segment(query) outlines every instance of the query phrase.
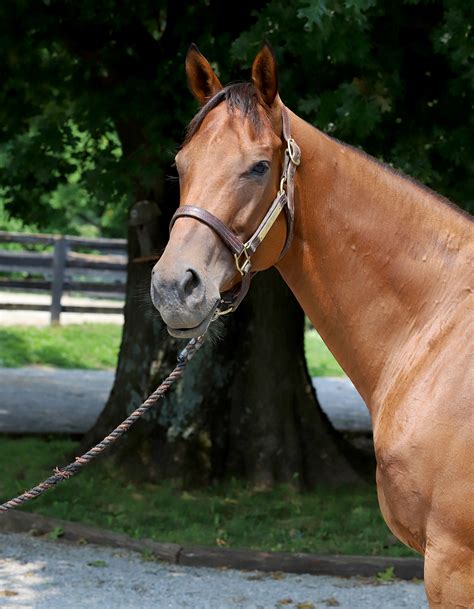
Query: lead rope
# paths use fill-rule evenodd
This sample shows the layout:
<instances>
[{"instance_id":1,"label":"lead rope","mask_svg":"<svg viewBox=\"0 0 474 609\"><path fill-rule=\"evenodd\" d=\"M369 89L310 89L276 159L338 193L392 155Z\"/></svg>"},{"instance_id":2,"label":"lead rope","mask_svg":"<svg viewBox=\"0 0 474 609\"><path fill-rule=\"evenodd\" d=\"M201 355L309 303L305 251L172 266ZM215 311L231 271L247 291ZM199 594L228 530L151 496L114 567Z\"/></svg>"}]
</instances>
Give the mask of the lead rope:
<instances>
[{"instance_id":1,"label":"lead rope","mask_svg":"<svg viewBox=\"0 0 474 609\"><path fill-rule=\"evenodd\" d=\"M201 347L204 341L204 335L195 339L191 339L184 349L178 355L176 367L152 394L131 414L104 439L84 454L78 457L71 463L63 468L56 468L53 475L34 487L20 495L0 505L0 512L5 512L18 507L42 494L49 489L78 473L81 468L86 465L123 436L129 430L132 425L154 406L168 392L171 387L182 375L188 363Z\"/></svg>"}]
</instances>

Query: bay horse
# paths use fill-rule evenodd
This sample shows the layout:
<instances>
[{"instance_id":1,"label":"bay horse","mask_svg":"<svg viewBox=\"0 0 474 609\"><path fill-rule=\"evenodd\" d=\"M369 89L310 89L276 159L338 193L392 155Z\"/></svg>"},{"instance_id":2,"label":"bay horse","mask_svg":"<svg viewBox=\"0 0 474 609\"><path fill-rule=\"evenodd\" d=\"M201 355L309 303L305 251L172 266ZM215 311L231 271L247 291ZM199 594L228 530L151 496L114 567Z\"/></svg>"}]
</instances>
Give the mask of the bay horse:
<instances>
[{"instance_id":1,"label":"bay horse","mask_svg":"<svg viewBox=\"0 0 474 609\"><path fill-rule=\"evenodd\" d=\"M306 313L367 404L372 418L377 468L376 477L379 505L389 527L400 540L425 556L425 588L431 609L474 609L474 412L471 400L473 386L472 363L469 353L473 343L471 266L473 257L473 235L471 219L437 194L361 152L318 131L285 107L278 94L276 63L271 49L265 44L252 63L252 82L222 86L206 58L192 45L185 60L189 87L202 107L189 126L186 139L176 158L182 200L173 221L168 245L152 272L151 297L173 337L196 337L204 333L215 316L234 310L247 290L252 273L275 265Z\"/></svg>"}]
</instances>

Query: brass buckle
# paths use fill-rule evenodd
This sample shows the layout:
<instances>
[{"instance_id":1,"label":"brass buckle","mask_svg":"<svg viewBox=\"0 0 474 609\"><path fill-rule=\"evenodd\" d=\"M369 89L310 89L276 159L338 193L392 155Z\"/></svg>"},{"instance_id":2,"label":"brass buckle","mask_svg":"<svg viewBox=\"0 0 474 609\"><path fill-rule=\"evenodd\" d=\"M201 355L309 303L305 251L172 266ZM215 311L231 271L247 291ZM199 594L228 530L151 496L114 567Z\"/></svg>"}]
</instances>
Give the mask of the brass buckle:
<instances>
[{"instance_id":1,"label":"brass buckle","mask_svg":"<svg viewBox=\"0 0 474 609\"><path fill-rule=\"evenodd\" d=\"M244 245L243 251L239 254L234 254L234 257L237 269L243 277L250 269L251 265L251 259L248 253L247 249L247 245ZM241 260L242 254L245 258L241 264Z\"/></svg>"}]
</instances>

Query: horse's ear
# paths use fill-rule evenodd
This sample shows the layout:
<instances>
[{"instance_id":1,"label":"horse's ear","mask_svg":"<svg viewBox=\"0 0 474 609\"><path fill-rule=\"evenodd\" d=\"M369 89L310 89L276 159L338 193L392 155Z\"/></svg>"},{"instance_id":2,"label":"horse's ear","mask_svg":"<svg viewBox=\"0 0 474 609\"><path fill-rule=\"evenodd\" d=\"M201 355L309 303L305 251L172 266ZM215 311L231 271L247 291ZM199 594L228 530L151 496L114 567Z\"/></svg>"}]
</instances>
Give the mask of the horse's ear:
<instances>
[{"instance_id":1,"label":"horse's ear","mask_svg":"<svg viewBox=\"0 0 474 609\"><path fill-rule=\"evenodd\" d=\"M257 90L259 96L261 100L266 106L271 107L278 92L278 83L276 59L272 50L269 44L266 42L257 55L252 66L252 80Z\"/></svg>"},{"instance_id":2,"label":"horse's ear","mask_svg":"<svg viewBox=\"0 0 474 609\"><path fill-rule=\"evenodd\" d=\"M185 65L189 88L199 103L203 105L215 94L223 88L218 78L207 60L198 49L196 45L191 44L187 52Z\"/></svg>"}]
</instances>

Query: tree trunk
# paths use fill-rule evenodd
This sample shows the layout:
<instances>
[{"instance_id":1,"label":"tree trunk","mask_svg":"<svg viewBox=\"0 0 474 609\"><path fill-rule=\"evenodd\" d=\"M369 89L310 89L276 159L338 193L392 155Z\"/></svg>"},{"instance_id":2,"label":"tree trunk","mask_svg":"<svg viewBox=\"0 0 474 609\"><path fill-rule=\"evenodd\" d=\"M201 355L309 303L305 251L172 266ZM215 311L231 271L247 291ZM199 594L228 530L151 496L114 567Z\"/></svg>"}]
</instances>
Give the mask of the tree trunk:
<instances>
[{"instance_id":1,"label":"tree trunk","mask_svg":"<svg viewBox=\"0 0 474 609\"><path fill-rule=\"evenodd\" d=\"M346 446L320 409L307 370L304 352L304 317L299 305L275 270L257 275L247 297L237 312L221 322L218 332L212 331L204 346L189 365L181 382L147 419L137 423L128 436L114 452L114 459L135 478L154 480L172 477L187 485L203 484L233 476L246 480L255 487L267 487L283 482L304 488L314 487L318 483L339 483L353 481L358 477L349 461ZM136 237L131 230L129 237L129 264L124 329L115 382L104 411L83 442L88 447L99 440L141 403L174 366L177 353L184 343L168 335L148 296L151 264L132 262L139 253Z\"/></svg>"}]
</instances>

